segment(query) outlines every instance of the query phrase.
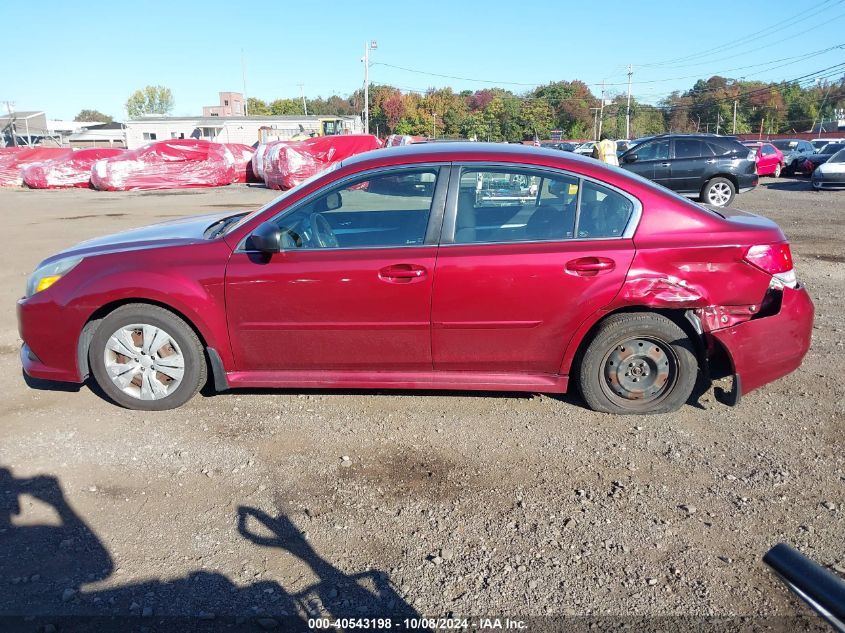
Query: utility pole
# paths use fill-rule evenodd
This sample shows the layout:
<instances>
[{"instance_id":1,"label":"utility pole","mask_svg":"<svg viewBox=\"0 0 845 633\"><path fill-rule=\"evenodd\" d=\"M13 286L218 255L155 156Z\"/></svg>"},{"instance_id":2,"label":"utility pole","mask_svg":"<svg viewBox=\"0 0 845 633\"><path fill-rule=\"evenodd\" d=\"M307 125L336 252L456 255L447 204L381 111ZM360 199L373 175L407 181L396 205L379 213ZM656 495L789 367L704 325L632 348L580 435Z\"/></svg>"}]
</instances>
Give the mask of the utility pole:
<instances>
[{"instance_id":1,"label":"utility pole","mask_svg":"<svg viewBox=\"0 0 845 633\"><path fill-rule=\"evenodd\" d=\"M244 117L248 116L248 102L246 85L245 72L245 61L244 52L242 48L241 52L242 72L243 93L244 101Z\"/></svg>"},{"instance_id":2,"label":"utility pole","mask_svg":"<svg viewBox=\"0 0 845 633\"><path fill-rule=\"evenodd\" d=\"M365 42L363 62L364 62L364 133L369 135L369 77L368 73L369 67L369 51L377 49L377 44L376 40L372 40L369 42Z\"/></svg>"},{"instance_id":3,"label":"utility pole","mask_svg":"<svg viewBox=\"0 0 845 633\"><path fill-rule=\"evenodd\" d=\"M716 131L716 135L720 134L719 133L720 121L720 111L717 110L717 114Z\"/></svg>"},{"instance_id":4,"label":"utility pole","mask_svg":"<svg viewBox=\"0 0 845 633\"><path fill-rule=\"evenodd\" d=\"M594 112L594 140L598 140L597 124L597 120L599 109L600 108L590 108L590 110Z\"/></svg>"},{"instance_id":5,"label":"utility pole","mask_svg":"<svg viewBox=\"0 0 845 633\"><path fill-rule=\"evenodd\" d=\"M435 111L432 114L433 120L432 126L433 133L431 138L436 139L436 119L437 115Z\"/></svg>"},{"instance_id":6,"label":"utility pole","mask_svg":"<svg viewBox=\"0 0 845 633\"><path fill-rule=\"evenodd\" d=\"M734 101L733 120L733 133L735 136L736 132L736 128L737 106L737 100Z\"/></svg>"},{"instance_id":7,"label":"utility pole","mask_svg":"<svg viewBox=\"0 0 845 633\"><path fill-rule=\"evenodd\" d=\"M629 140L631 139L630 130L630 115L631 93L631 80L633 72L631 63L628 66L628 89L627 98L626 121L626 134L625 138Z\"/></svg>"},{"instance_id":8,"label":"utility pole","mask_svg":"<svg viewBox=\"0 0 845 633\"><path fill-rule=\"evenodd\" d=\"M603 117L604 101L605 101L604 96L605 92L604 87L604 80L601 85L601 98L599 118L598 125L598 135L596 140L599 140L602 132Z\"/></svg>"},{"instance_id":9,"label":"utility pole","mask_svg":"<svg viewBox=\"0 0 845 633\"><path fill-rule=\"evenodd\" d=\"M297 84L300 88L302 102L305 116L309 116L308 115L306 100L304 94L304 84L302 83L298 83L300 84Z\"/></svg>"}]
</instances>

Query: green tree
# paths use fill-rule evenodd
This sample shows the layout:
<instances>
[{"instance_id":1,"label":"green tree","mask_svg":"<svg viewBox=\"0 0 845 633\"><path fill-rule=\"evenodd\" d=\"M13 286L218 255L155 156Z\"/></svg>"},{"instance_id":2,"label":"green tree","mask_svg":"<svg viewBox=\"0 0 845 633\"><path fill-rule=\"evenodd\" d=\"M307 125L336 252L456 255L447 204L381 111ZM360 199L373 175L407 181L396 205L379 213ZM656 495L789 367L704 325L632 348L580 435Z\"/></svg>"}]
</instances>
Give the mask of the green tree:
<instances>
[{"instance_id":1,"label":"green tree","mask_svg":"<svg viewBox=\"0 0 845 633\"><path fill-rule=\"evenodd\" d=\"M136 118L153 114L164 115L168 114L173 111L174 101L172 93L170 89L162 86L152 86L150 85L141 90L137 90L131 94L125 105L129 118Z\"/></svg>"},{"instance_id":2,"label":"green tree","mask_svg":"<svg viewBox=\"0 0 845 633\"><path fill-rule=\"evenodd\" d=\"M247 102L247 113L251 116L267 116L271 114L271 110L265 101L254 97L248 97Z\"/></svg>"},{"instance_id":3,"label":"green tree","mask_svg":"<svg viewBox=\"0 0 845 633\"><path fill-rule=\"evenodd\" d=\"M102 113L100 111L91 109L83 109L78 113L74 119L75 121L86 122L90 122L109 123L113 122L113 117Z\"/></svg>"}]
</instances>

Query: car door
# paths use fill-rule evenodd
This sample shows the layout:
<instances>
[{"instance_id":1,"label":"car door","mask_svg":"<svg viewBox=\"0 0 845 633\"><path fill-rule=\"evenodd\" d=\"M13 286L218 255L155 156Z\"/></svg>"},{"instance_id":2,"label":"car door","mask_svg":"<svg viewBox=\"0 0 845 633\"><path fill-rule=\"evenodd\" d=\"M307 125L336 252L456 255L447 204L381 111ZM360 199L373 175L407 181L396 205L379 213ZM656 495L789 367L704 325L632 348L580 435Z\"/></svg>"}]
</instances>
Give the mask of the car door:
<instances>
[{"instance_id":1,"label":"car door","mask_svg":"<svg viewBox=\"0 0 845 633\"><path fill-rule=\"evenodd\" d=\"M656 139L637 146L623 155L622 166L626 169L668 187L668 182L671 177L671 166L669 159L670 141L666 139Z\"/></svg>"},{"instance_id":2,"label":"car door","mask_svg":"<svg viewBox=\"0 0 845 633\"><path fill-rule=\"evenodd\" d=\"M431 290L449 168L423 166L405 169L379 169L335 183L301 201L272 220L281 232L282 251L270 257L250 250L249 237L234 252L228 264L225 283L229 331L238 370L422 370L431 371L430 322Z\"/></svg>"},{"instance_id":3,"label":"car door","mask_svg":"<svg viewBox=\"0 0 845 633\"><path fill-rule=\"evenodd\" d=\"M763 142L760 147L760 155L757 166L759 175L764 175L773 173L778 162L777 156L773 146Z\"/></svg>"},{"instance_id":4,"label":"car door","mask_svg":"<svg viewBox=\"0 0 845 633\"><path fill-rule=\"evenodd\" d=\"M713 151L703 142L699 139L693 138L676 138L673 142L673 155L670 180L667 186L675 191L687 193L700 191L705 180L704 174L707 169L715 160Z\"/></svg>"},{"instance_id":5,"label":"car door","mask_svg":"<svg viewBox=\"0 0 845 633\"><path fill-rule=\"evenodd\" d=\"M558 374L566 344L582 321L612 300L620 288L635 252L631 236L640 213L639 202L610 186L566 172L518 166L465 164L453 167L443 227L443 237L437 261L432 306L432 350L435 370Z\"/></svg>"}]
</instances>

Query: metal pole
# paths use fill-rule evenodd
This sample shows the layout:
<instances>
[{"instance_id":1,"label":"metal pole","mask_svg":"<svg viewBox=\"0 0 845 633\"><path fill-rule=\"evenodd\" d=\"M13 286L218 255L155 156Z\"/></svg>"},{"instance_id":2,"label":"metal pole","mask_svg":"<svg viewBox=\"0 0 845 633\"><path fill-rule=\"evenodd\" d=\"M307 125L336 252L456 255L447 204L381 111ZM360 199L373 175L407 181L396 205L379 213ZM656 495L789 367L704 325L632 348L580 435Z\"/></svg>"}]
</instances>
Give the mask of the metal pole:
<instances>
[{"instance_id":1,"label":"metal pole","mask_svg":"<svg viewBox=\"0 0 845 633\"><path fill-rule=\"evenodd\" d=\"M368 78L369 56L369 42L365 42L364 69L364 133L369 135L369 120L368 85L369 81Z\"/></svg>"},{"instance_id":2,"label":"metal pole","mask_svg":"<svg viewBox=\"0 0 845 633\"><path fill-rule=\"evenodd\" d=\"M736 134L736 126L737 106L737 100L734 101L733 122L733 134Z\"/></svg>"},{"instance_id":3,"label":"metal pole","mask_svg":"<svg viewBox=\"0 0 845 633\"><path fill-rule=\"evenodd\" d=\"M307 106L306 101L304 94L304 84L299 82L298 86L300 87L301 95L302 102L304 110L304 116L308 116Z\"/></svg>"},{"instance_id":4,"label":"metal pole","mask_svg":"<svg viewBox=\"0 0 845 633\"><path fill-rule=\"evenodd\" d=\"M244 117L248 116L248 101L246 84L245 73L245 61L243 48L241 52L242 54L242 80L243 86L244 108Z\"/></svg>"},{"instance_id":5,"label":"metal pole","mask_svg":"<svg viewBox=\"0 0 845 633\"><path fill-rule=\"evenodd\" d=\"M718 135L719 134L720 120L720 113L717 109L717 115L716 132L714 132Z\"/></svg>"},{"instance_id":6,"label":"metal pole","mask_svg":"<svg viewBox=\"0 0 845 633\"><path fill-rule=\"evenodd\" d=\"M625 138L630 140L630 114L631 92L631 80L633 72L632 69L632 65L629 64L628 69L628 91L627 98L626 121L626 134Z\"/></svg>"},{"instance_id":7,"label":"metal pole","mask_svg":"<svg viewBox=\"0 0 845 633\"><path fill-rule=\"evenodd\" d=\"M433 122L433 133L432 138L435 139L436 137L436 112L434 112L433 114L432 112Z\"/></svg>"},{"instance_id":8,"label":"metal pole","mask_svg":"<svg viewBox=\"0 0 845 633\"><path fill-rule=\"evenodd\" d=\"M604 95L605 91L604 88L604 82L602 82L600 110L599 116L598 127L598 135L596 140L599 140L602 132L603 117L604 99Z\"/></svg>"}]
</instances>

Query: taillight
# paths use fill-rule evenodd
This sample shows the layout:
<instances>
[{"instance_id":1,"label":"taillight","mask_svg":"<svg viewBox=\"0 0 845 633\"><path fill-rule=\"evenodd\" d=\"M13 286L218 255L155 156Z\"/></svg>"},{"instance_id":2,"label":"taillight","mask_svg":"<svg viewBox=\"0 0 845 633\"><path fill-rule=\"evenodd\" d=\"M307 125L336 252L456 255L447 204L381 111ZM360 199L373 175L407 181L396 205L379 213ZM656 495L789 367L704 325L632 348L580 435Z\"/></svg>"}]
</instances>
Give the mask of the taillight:
<instances>
[{"instance_id":1,"label":"taillight","mask_svg":"<svg viewBox=\"0 0 845 633\"><path fill-rule=\"evenodd\" d=\"M793 263L790 246L786 241L775 244L754 245L748 248L744 256L744 260L754 266L768 273L786 285L794 288L797 284L797 279L793 267Z\"/></svg>"}]
</instances>

